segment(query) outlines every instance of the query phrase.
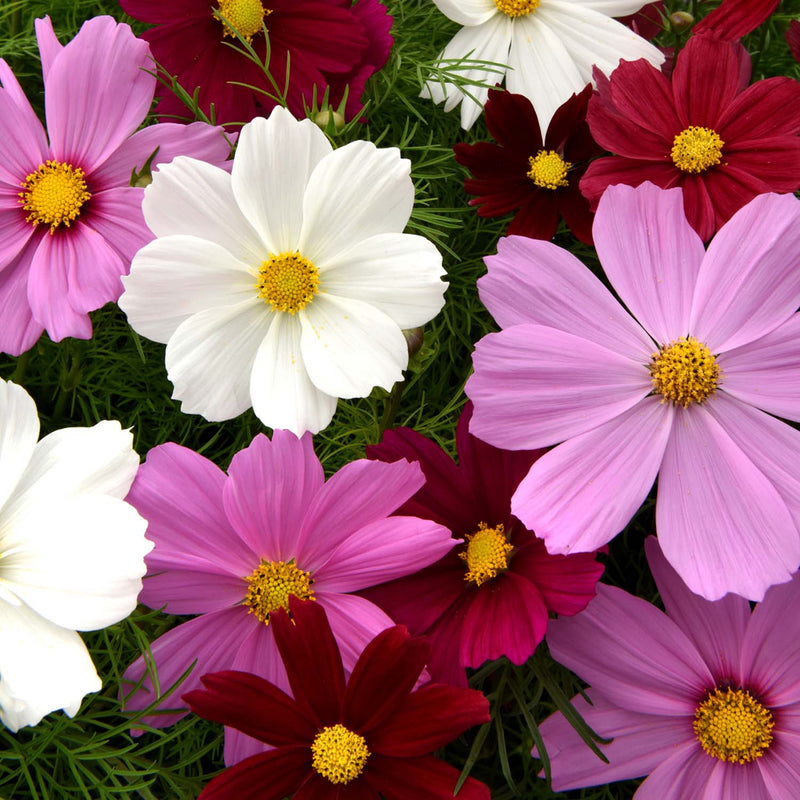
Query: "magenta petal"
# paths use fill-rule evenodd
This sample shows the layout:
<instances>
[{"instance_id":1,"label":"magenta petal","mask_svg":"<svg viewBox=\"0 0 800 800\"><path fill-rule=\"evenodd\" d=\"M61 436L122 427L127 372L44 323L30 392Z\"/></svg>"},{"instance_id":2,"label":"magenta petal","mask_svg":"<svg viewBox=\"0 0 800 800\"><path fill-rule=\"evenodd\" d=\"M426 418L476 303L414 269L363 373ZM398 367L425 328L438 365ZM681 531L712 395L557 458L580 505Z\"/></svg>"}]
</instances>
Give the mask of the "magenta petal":
<instances>
[{"instance_id":1,"label":"magenta petal","mask_svg":"<svg viewBox=\"0 0 800 800\"><path fill-rule=\"evenodd\" d=\"M774 800L778 798L795 798L800 796L800 736L796 733L783 732L776 736L766 758L761 758L756 761L756 765L760 770L765 788L764 794L747 794L731 795L749 799L753 796L757 800Z\"/></svg>"},{"instance_id":2,"label":"magenta petal","mask_svg":"<svg viewBox=\"0 0 800 800\"><path fill-rule=\"evenodd\" d=\"M22 254L26 247L36 247L30 241L36 229L34 225L25 222L24 212L20 211L19 199L15 191L7 192L0 190L0 273L4 270Z\"/></svg>"},{"instance_id":3,"label":"magenta petal","mask_svg":"<svg viewBox=\"0 0 800 800\"><path fill-rule=\"evenodd\" d=\"M512 497L512 513L544 540L550 553L591 552L611 540L628 522L647 496L658 472L672 425L674 413L671 405L661 404L654 396L644 399L630 410L587 433L570 439L543 456L535 463Z\"/></svg>"},{"instance_id":4,"label":"magenta petal","mask_svg":"<svg viewBox=\"0 0 800 800\"><path fill-rule=\"evenodd\" d=\"M122 257L119 252L108 243L100 232L89 225L78 221L68 236L63 237L64 243L62 252L66 251L69 266L67 298L71 307L77 311L89 312L101 307L107 302L116 301L123 292L121 276L129 271L129 264Z\"/></svg>"},{"instance_id":5,"label":"magenta petal","mask_svg":"<svg viewBox=\"0 0 800 800\"><path fill-rule=\"evenodd\" d=\"M0 351L16 357L31 348L43 332L43 326L33 317L27 297L27 286L31 259L35 251L35 245L24 248L20 256L5 267L0 273L0 319L4 320L0 328Z\"/></svg>"},{"instance_id":6,"label":"magenta petal","mask_svg":"<svg viewBox=\"0 0 800 800\"><path fill-rule=\"evenodd\" d=\"M48 15L43 18L39 18L34 21L37 43L40 55L43 77L46 80L50 68L54 59L63 49L55 34L52 23Z\"/></svg>"},{"instance_id":7,"label":"magenta petal","mask_svg":"<svg viewBox=\"0 0 800 800\"><path fill-rule=\"evenodd\" d=\"M800 563L800 536L785 503L773 485L703 405L678 410L660 473L656 515L657 531L664 555L692 591L713 601L731 591L759 601L770 585L787 581Z\"/></svg>"},{"instance_id":8,"label":"magenta petal","mask_svg":"<svg viewBox=\"0 0 800 800\"><path fill-rule=\"evenodd\" d=\"M724 800L716 794L706 794L705 789L714 771L719 767L730 766L708 756L695 740L689 743L678 745L667 759L663 760L637 790L637 800L688 800L688 798L701 798L709 800Z\"/></svg>"},{"instance_id":9,"label":"magenta petal","mask_svg":"<svg viewBox=\"0 0 800 800\"><path fill-rule=\"evenodd\" d=\"M636 712L664 716L685 716L693 719L697 699L715 685L712 674L695 647L675 623L653 605L618 588L599 584L597 595L584 611L574 616L550 621L547 642L554 657L588 683L607 699L621 708Z\"/></svg>"},{"instance_id":10,"label":"magenta petal","mask_svg":"<svg viewBox=\"0 0 800 800\"><path fill-rule=\"evenodd\" d=\"M127 275L130 270L130 262L137 251L154 238L144 220L141 207L143 190L132 187L125 186L102 191L92 196L90 215L86 218L88 223L120 256L119 275ZM119 281L114 282L114 275L112 274L105 279L115 286Z\"/></svg>"}]
</instances>

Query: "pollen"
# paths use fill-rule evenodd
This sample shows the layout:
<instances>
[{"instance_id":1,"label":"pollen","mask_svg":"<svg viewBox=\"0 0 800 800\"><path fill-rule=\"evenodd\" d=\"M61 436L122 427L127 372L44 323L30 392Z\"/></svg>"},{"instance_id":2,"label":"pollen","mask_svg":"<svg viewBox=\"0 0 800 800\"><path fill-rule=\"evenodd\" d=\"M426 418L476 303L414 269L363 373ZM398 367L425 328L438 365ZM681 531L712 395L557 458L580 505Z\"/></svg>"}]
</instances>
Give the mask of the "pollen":
<instances>
[{"instance_id":1,"label":"pollen","mask_svg":"<svg viewBox=\"0 0 800 800\"><path fill-rule=\"evenodd\" d=\"M262 3L258 0L219 0L218 9L223 18L223 35L234 38L238 32L249 44L252 40L253 36L261 32L264 17L271 13L271 9L265 9Z\"/></svg>"},{"instance_id":2,"label":"pollen","mask_svg":"<svg viewBox=\"0 0 800 800\"><path fill-rule=\"evenodd\" d=\"M316 736L311 745L313 770L334 784L347 784L357 778L362 772L369 756L370 752L363 737L340 724L324 727Z\"/></svg>"},{"instance_id":3,"label":"pollen","mask_svg":"<svg viewBox=\"0 0 800 800\"><path fill-rule=\"evenodd\" d=\"M315 600L311 586L313 580L308 572L301 570L292 562L262 560L251 575L245 578L249 585L244 604L250 607L248 613L253 613L262 622L268 625L270 613L280 609L289 610L289 597L293 595L301 600Z\"/></svg>"},{"instance_id":4,"label":"pollen","mask_svg":"<svg viewBox=\"0 0 800 800\"><path fill-rule=\"evenodd\" d=\"M658 352L653 354L649 369L652 379L654 393L662 395L662 402L670 401L685 408L692 403L701 404L714 393L720 382L721 373L715 357L709 350L707 346L690 336L664 346Z\"/></svg>"},{"instance_id":5,"label":"pollen","mask_svg":"<svg viewBox=\"0 0 800 800\"><path fill-rule=\"evenodd\" d=\"M536 156L529 157L530 170L526 173L536 186L552 190L568 186L567 172L572 167L572 163L564 161L559 154L554 151L540 150Z\"/></svg>"},{"instance_id":6,"label":"pollen","mask_svg":"<svg viewBox=\"0 0 800 800\"><path fill-rule=\"evenodd\" d=\"M704 172L721 161L724 142L714 130L704 127L690 126L675 136L671 153L672 162L682 171L689 173L700 173Z\"/></svg>"},{"instance_id":7,"label":"pollen","mask_svg":"<svg viewBox=\"0 0 800 800\"><path fill-rule=\"evenodd\" d=\"M466 562L467 568L465 580L479 586L496 576L508 568L508 559L514 548L507 540L504 532L504 528L502 524L490 529L486 523L480 522L478 531L473 534L466 536L467 544L465 552L460 553L458 557Z\"/></svg>"},{"instance_id":8,"label":"pollen","mask_svg":"<svg viewBox=\"0 0 800 800\"><path fill-rule=\"evenodd\" d=\"M494 0L496 7L503 13L512 18L517 17L526 16L534 11L539 7L541 0Z\"/></svg>"},{"instance_id":9,"label":"pollen","mask_svg":"<svg viewBox=\"0 0 800 800\"><path fill-rule=\"evenodd\" d=\"M306 306L318 292L319 274L316 265L296 252L283 252L277 255L271 254L268 260L264 261L259 268L258 280L256 286L259 296L275 310L294 314Z\"/></svg>"},{"instance_id":10,"label":"pollen","mask_svg":"<svg viewBox=\"0 0 800 800\"><path fill-rule=\"evenodd\" d=\"M693 724L695 735L706 753L720 760L744 764L762 756L772 743L773 714L746 690L729 688L723 689L717 688L697 707Z\"/></svg>"},{"instance_id":11,"label":"pollen","mask_svg":"<svg viewBox=\"0 0 800 800\"><path fill-rule=\"evenodd\" d=\"M66 163L49 160L27 176L20 186L25 190L19 193L19 201L25 211L29 212L26 221L34 225L45 224L50 226L50 235L61 225L68 227L79 217L84 204L91 198L85 179L83 170Z\"/></svg>"}]
</instances>

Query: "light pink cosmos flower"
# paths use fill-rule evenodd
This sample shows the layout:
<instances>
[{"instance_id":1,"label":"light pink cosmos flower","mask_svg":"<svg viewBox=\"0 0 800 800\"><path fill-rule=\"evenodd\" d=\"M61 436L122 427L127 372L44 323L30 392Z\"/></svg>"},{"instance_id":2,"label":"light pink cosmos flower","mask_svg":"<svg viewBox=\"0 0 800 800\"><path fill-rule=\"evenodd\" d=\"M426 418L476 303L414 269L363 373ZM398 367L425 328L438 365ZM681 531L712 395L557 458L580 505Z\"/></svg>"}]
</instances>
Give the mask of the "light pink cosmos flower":
<instances>
[{"instance_id":1,"label":"light pink cosmos flower","mask_svg":"<svg viewBox=\"0 0 800 800\"><path fill-rule=\"evenodd\" d=\"M658 474L656 525L663 553L692 590L712 600L732 591L759 600L770 585L787 581L800 563L800 432L770 415L800 421L800 209L800 202L791 195L761 195L737 212L705 249L685 219L680 189L664 191L647 182L638 188L611 186L601 200L593 228L595 244L608 280L633 317L576 257L550 243L519 237L501 238L497 255L486 259L490 273L479 281L480 297L503 329L478 342L474 356L475 372L465 387L474 404L471 432L499 448L530 449L564 442L535 462L512 498L512 513L544 540L551 553L588 552L603 546L625 526L647 496Z\"/></svg>"},{"instance_id":2,"label":"light pink cosmos flower","mask_svg":"<svg viewBox=\"0 0 800 800\"><path fill-rule=\"evenodd\" d=\"M395 623L376 605L351 593L416 571L440 559L457 542L443 525L409 516L389 516L425 483L419 464L399 461L390 464L362 459L348 464L326 481L309 433L301 439L287 431L277 430L271 441L262 434L233 458L227 476L209 460L172 442L150 450L126 499L149 521L147 536L156 543L146 562L149 569L139 601L172 614L200 614L156 639L151 648L161 690L165 691L197 660L180 693L199 688L203 674L231 669L254 673L290 692L288 680L275 644L268 613L288 606L289 595L324 605L348 673L367 643L379 632ZM230 765L265 749L262 743L228 727L225 737L225 763ZM142 709L157 698L149 677L125 704L127 709ZM188 712L145 717L147 723L159 728L174 723ZM138 682L147 671L141 658L125 672L124 681ZM181 702L170 698L162 705L175 709Z\"/></svg>"},{"instance_id":3,"label":"light pink cosmos flower","mask_svg":"<svg viewBox=\"0 0 800 800\"><path fill-rule=\"evenodd\" d=\"M551 621L546 640L554 657L592 685L586 694L591 704L578 695L572 702L589 725L612 744L600 746L610 763L605 764L583 742L559 712L539 726L552 767L553 788L560 791L649 775L634 794L636 800L789 800L800 797L800 573L787 584L771 588L752 613L748 601L732 594L713 603L692 594L665 560L654 537L646 542L647 556L667 613L617 588L598 585L598 595L579 616Z\"/></svg>"},{"instance_id":4,"label":"light pink cosmos flower","mask_svg":"<svg viewBox=\"0 0 800 800\"><path fill-rule=\"evenodd\" d=\"M230 149L221 130L202 123L154 125L134 134L149 112L156 85L148 44L135 38L130 27L107 17L90 18L66 47L57 41L49 17L35 22L44 77L47 130L41 124L8 65L0 58L0 320L0 350L16 356L31 347L45 329L55 342L67 337L90 338L93 330L87 313L117 299L122 291L120 276L128 273L133 254L154 237L144 222L141 207L143 189L129 185L133 171L171 161L176 155L185 154L218 163L226 159Z\"/></svg>"}]
</instances>

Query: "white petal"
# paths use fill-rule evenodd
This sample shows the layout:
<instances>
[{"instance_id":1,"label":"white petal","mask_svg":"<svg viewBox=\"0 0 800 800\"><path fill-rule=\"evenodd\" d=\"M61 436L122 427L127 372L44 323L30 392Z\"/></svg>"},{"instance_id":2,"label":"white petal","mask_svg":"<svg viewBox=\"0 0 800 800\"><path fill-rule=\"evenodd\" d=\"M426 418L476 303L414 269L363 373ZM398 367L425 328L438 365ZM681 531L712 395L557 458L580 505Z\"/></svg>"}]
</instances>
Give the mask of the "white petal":
<instances>
[{"instance_id":1,"label":"white petal","mask_svg":"<svg viewBox=\"0 0 800 800\"><path fill-rule=\"evenodd\" d=\"M402 380L402 372L408 361L408 351L405 339L398 326L380 310L358 300L339 298L327 295L318 295L307 307L299 312L303 330L301 344L303 357L310 379L320 390L338 398L366 397L376 385L389 391L396 381Z\"/></svg>"},{"instance_id":2,"label":"white petal","mask_svg":"<svg viewBox=\"0 0 800 800\"><path fill-rule=\"evenodd\" d=\"M303 204L303 224L298 246L299 251L314 263L321 263L362 240L382 233L401 232L407 224L414 203L414 188L410 176L410 162L400 157L398 148L377 148L369 141L355 141L338 149L321 161L310 177Z\"/></svg>"},{"instance_id":3,"label":"white petal","mask_svg":"<svg viewBox=\"0 0 800 800\"><path fill-rule=\"evenodd\" d=\"M36 508L27 508L5 538L13 549L3 557L0 575L4 584L32 609L55 624L73 630L93 630L118 622L134 610L146 569L144 557L154 545L144 537L147 523L130 504L113 497L83 494L64 498Z\"/></svg>"},{"instance_id":4,"label":"white petal","mask_svg":"<svg viewBox=\"0 0 800 800\"><path fill-rule=\"evenodd\" d=\"M78 712L83 697L88 693L99 691L102 684L84 644L78 634L52 624L25 606L11 606L0 601L0 720L14 733L23 726L38 724L46 714L61 709L71 716Z\"/></svg>"},{"instance_id":5,"label":"white petal","mask_svg":"<svg viewBox=\"0 0 800 800\"><path fill-rule=\"evenodd\" d=\"M423 325L435 316L444 304L443 296L447 286L440 278L445 275L440 254L433 244L421 236L398 233L389 233L375 236L357 243L352 247L319 264L321 275L321 286L327 294L358 299L370 304L387 314L401 328L411 328Z\"/></svg>"},{"instance_id":6,"label":"white petal","mask_svg":"<svg viewBox=\"0 0 800 800\"><path fill-rule=\"evenodd\" d=\"M558 0L558 6L566 5L577 6L586 9L591 9L611 17L619 17L635 13L653 0ZM545 0L540 8L548 8L553 2L553 0Z\"/></svg>"},{"instance_id":7,"label":"white petal","mask_svg":"<svg viewBox=\"0 0 800 800\"><path fill-rule=\"evenodd\" d=\"M267 335L258 350L252 370L250 389L254 413L265 425L274 429L287 429L300 436L305 432L317 433L328 425L336 409L337 399L320 391L311 381L306 369L301 351L301 325L299 319L284 313L277 313L274 318Z\"/></svg>"},{"instance_id":8,"label":"white petal","mask_svg":"<svg viewBox=\"0 0 800 800\"><path fill-rule=\"evenodd\" d=\"M39 433L39 419L34 401L23 388L12 383L0 380L0 510L18 483L33 453Z\"/></svg>"},{"instance_id":9,"label":"white petal","mask_svg":"<svg viewBox=\"0 0 800 800\"><path fill-rule=\"evenodd\" d=\"M258 297L236 305L209 309L194 315L181 324L167 345L165 360L169 378L174 384L173 398L181 401L183 413L196 413L211 421L222 421L239 415L251 407L250 388L250 377L256 353L267 332L273 315Z\"/></svg>"},{"instance_id":10,"label":"white petal","mask_svg":"<svg viewBox=\"0 0 800 800\"><path fill-rule=\"evenodd\" d=\"M297 248L303 219L303 199L309 178L317 164L333 150L320 128L308 119L297 121L287 109L276 107L268 119L256 118L242 128L238 141L232 172L233 192L244 215L258 232L272 253L292 251Z\"/></svg>"},{"instance_id":11,"label":"white petal","mask_svg":"<svg viewBox=\"0 0 800 800\"><path fill-rule=\"evenodd\" d=\"M240 260L251 265L258 265L266 258L268 249L239 209L231 186L231 175L219 167L185 156L179 156L168 164L160 165L153 177L153 181L145 190L142 208L147 225L157 237L182 234L216 242Z\"/></svg>"},{"instance_id":12,"label":"white petal","mask_svg":"<svg viewBox=\"0 0 800 800\"><path fill-rule=\"evenodd\" d=\"M434 0L435 4L443 14L453 21L462 25L474 26L484 23L491 17L499 13L496 4L491 0Z\"/></svg>"},{"instance_id":13,"label":"white petal","mask_svg":"<svg viewBox=\"0 0 800 800\"><path fill-rule=\"evenodd\" d=\"M154 341L167 343L179 325L192 315L209 308L237 304L257 294L254 268L239 260L223 247L210 240L187 235L172 235L152 241L137 253L132 262L130 275L122 278L126 289L119 301L119 305L126 314L131 325L138 333Z\"/></svg>"}]
</instances>

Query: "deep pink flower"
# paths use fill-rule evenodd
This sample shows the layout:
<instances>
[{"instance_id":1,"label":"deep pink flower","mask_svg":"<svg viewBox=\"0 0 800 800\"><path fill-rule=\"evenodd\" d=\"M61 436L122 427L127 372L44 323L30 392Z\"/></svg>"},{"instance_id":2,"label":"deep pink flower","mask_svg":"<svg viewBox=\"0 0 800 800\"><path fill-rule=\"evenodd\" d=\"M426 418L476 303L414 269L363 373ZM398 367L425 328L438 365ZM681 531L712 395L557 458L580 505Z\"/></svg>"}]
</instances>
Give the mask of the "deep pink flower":
<instances>
[{"instance_id":1,"label":"deep pink flower","mask_svg":"<svg viewBox=\"0 0 800 800\"><path fill-rule=\"evenodd\" d=\"M290 598L291 621L283 610L274 615L273 623L276 643L290 681L293 698L266 680L244 672L226 671L203 677L204 689L184 694L184 700L200 716L229 725L275 748L250 758L218 775L201 793L200 800L281 800L289 794L295 800L409 800L451 800L460 773L430 754L470 727L490 721L487 699L479 692L431 683L412 692L431 650L426 641L410 637L405 627L395 626L383 631L367 644L346 682L340 653L323 609L319 603L303 603ZM469 777L457 795L464 800L491 800L488 787Z\"/></svg>"},{"instance_id":2,"label":"deep pink flower","mask_svg":"<svg viewBox=\"0 0 800 800\"><path fill-rule=\"evenodd\" d=\"M337 106L349 84L346 114L351 119L362 109L361 97L366 79L385 64L394 41L389 32L393 21L379 0L359 0L352 6L350 0L222 0L216 3L202 0L120 0L124 12L137 19L157 26L141 34L150 44L155 59L191 96L199 86L198 105L208 115L213 104L217 122L244 123L259 115L267 116L276 104L264 91L274 95L276 90L257 65L228 45L240 43L213 13L217 9L248 38L263 64L266 54L266 41L262 31L262 21L269 33L269 72L282 92L286 84L287 56L290 60L287 105L297 119L305 116L304 104L310 107L315 86L319 100L329 86L331 106ZM157 111L162 116L187 117L187 107L168 90L161 95Z\"/></svg>"},{"instance_id":3,"label":"deep pink flower","mask_svg":"<svg viewBox=\"0 0 800 800\"><path fill-rule=\"evenodd\" d=\"M44 76L47 129L46 133L7 64L0 58L0 330L0 350L16 356L31 347L45 328L54 342L69 336L88 339L93 333L88 313L119 297L122 292L121 276L128 273L134 253L153 237L144 222L141 207L143 189L130 185L132 171L168 162L181 153L219 164L227 158L230 149L221 129L198 123L188 126L173 124L154 125L134 134L151 109L156 79L144 70L153 68L147 45L134 37L129 27L106 16L89 19L70 43L60 46L48 17L35 23Z\"/></svg>"},{"instance_id":4,"label":"deep pink flower","mask_svg":"<svg viewBox=\"0 0 800 800\"><path fill-rule=\"evenodd\" d=\"M771 415L800 422L800 201L792 195L762 195L743 207L719 232L707 250L685 219L680 189L664 191L647 182L640 187L610 186L600 203L593 228L596 249L609 282L630 314L576 257L550 243L516 236L500 240L497 256L487 257L488 275L478 281L481 299L504 330L486 336L476 345L473 374L465 388L475 407L470 431L498 447L533 448L564 442L537 460L512 497L511 512L544 539L550 553L594 551L627 525L658 477L656 529L666 557L692 590L714 600L731 591L759 600L770 585L788 581L800 562L800 432Z\"/></svg>"},{"instance_id":5,"label":"deep pink flower","mask_svg":"<svg viewBox=\"0 0 800 800\"><path fill-rule=\"evenodd\" d=\"M635 793L636 800L785 800L800 797L800 573L787 584L771 588L752 613L748 601L731 594L713 603L692 594L664 558L655 539L646 541L647 556L667 613L619 589L599 585L597 598L576 618L553 621L546 640L554 657L592 685L585 695L572 699L577 711L600 736L613 739L611 744L599 746L611 763L605 764L587 747L559 712L539 726L551 762L554 788L559 791L649 775Z\"/></svg>"},{"instance_id":6,"label":"deep pink flower","mask_svg":"<svg viewBox=\"0 0 800 800\"><path fill-rule=\"evenodd\" d=\"M269 612L287 607L290 595L320 603L326 610L348 672L365 646L377 633L394 623L380 608L351 592L411 573L437 560L455 544L445 527L409 516L389 516L423 485L424 478L418 466L402 461L390 465L362 460L348 464L326 481L309 434L298 440L292 433L278 430L271 440L261 434L232 460L227 476L209 460L186 448L170 443L151 449L127 499L149 523L147 535L156 545L146 560L148 571L139 601L172 614L200 614L156 639L151 648L161 690L167 690L196 659L191 676L181 685L184 691L199 687L202 674L227 669L253 672L285 689L289 686L275 646ZM226 732L225 763L232 764L262 749L260 743L234 731ZM125 704L128 709L142 709L156 699L149 676ZM179 709L174 713L144 718L149 725L168 726L188 712ZM147 670L141 658L125 672L125 681L139 681Z\"/></svg>"},{"instance_id":7,"label":"deep pink flower","mask_svg":"<svg viewBox=\"0 0 800 800\"><path fill-rule=\"evenodd\" d=\"M438 562L414 574L362 592L417 635L426 635L433 645L429 671L434 680L466 686L465 669L505 655L519 665L530 657L545 634L550 612L568 615L581 611L591 599L603 568L595 559L595 552L570 556L549 555L541 541L511 514L510 499L518 484L543 451L502 451L473 437L467 430L472 409L468 402L456 429L458 465L436 444L408 427L386 432L380 445L367 447L367 456L389 462L403 458L418 462L426 477L425 485L397 511L445 524L459 540L470 539L463 547L454 548ZM499 543L502 550L487 554L486 546Z\"/></svg>"}]
</instances>

